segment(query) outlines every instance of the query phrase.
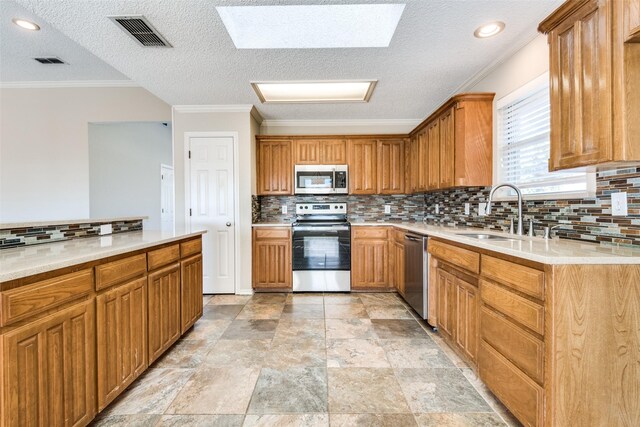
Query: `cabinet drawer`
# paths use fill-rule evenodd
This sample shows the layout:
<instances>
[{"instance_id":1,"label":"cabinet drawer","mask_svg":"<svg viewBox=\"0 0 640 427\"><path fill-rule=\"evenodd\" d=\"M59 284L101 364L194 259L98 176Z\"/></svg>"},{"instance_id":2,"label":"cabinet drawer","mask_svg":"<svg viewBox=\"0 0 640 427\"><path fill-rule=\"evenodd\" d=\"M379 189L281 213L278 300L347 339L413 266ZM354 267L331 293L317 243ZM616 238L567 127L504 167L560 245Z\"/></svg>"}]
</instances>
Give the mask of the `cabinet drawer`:
<instances>
[{"instance_id":1,"label":"cabinet drawer","mask_svg":"<svg viewBox=\"0 0 640 427\"><path fill-rule=\"evenodd\" d=\"M544 272L528 267L489 256L482 255L481 266L482 275L509 286L521 292L525 293L541 300L544 300Z\"/></svg>"},{"instance_id":2,"label":"cabinet drawer","mask_svg":"<svg viewBox=\"0 0 640 427\"><path fill-rule=\"evenodd\" d=\"M132 278L136 277L145 273L147 269L146 254L137 255L100 265L96 266L96 290L104 289Z\"/></svg>"},{"instance_id":3,"label":"cabinet drawer","mask_svg":"<svg viewBox=\"0 0 640 427\"><path fill-rule=\"evenodd\" d=\"M148 264L148 269L153 270L170 263L176 261L180 259L180 247L178 244L160 249L147 252Z\"/></svg>"},{"instance_id":4,"label":"cabinet drawer","mask_svg":"<svg viewBox=\"0 0 640 427\"><path fill-rule=\"evenodd\" d=\"M544 345L542 341L488 308L483 306L481 310L481 338L490 344L497 350L540 384L543 384L544 374Z\"/></svg>"},{"instance_id":5,"label":"cabinet drawer","mask_svg":"<svg viewBox=\"0 0 640 427\"><path fill-rule=\"evenodd\" d=\"M5 326L15 322L43 312L47 310L82 297L92 292L93 288L93 269L88 269L75 272L4 292L1 295L1 305L2 311L1 326Z\"/></svg>"},{"instance_id":6,"label":"cabinet drawer","mask_svg":"<svg viewBox=\"0 0 640 427\"><path fill-rule=\"evenodd\" d=\"M481 297L484 302L504 314L541 335L544 335L544 307L527 299L521 297L510 291L490 282L485 280L481 280Z\"/></svg>"},{"instance_id":7,"label":"cabinet drawer","mask_svg":"<svg viewBox=\"0 0 640 427\"><path fill-rule=\"evenodd\" d=\"M480 254L472 251L437 241L431 240L428 244L428 249L429 253L438 258L457 267L465 269L476 274L479 272L480 260Z\"/></svg>"},{"instance_id":8,"label":"cabinet drawer","mask_svg":"<svg viewBox=\"0 0 640 427\"><path fill-rule=\"evenodd\" d=\"M479 365L480 377L513 414L526 426L543 426L544 396L544 390L487 343L482 341L479 356Z\"/></svg>"},{"instance_id":9,"label":"cabinet drawer","mask_svg":"<svg viewBox=\"0 0 640 427\"><path fill-rule=\"evenodd\" d=\"M400 244L404 244L405 231L401 230L394 229L393 232L393 236L395 241Z\"/></svg>"},{"instance_id":10,"label":"cabinet drawer","mask_svg":"<svg viewBox=\"0 0 640 427\"><path fill-rule=\"evenodd\" d=\"M273 227L266 227L262 228L255 228L254 231L256 239L290 239L290 228L278 227L279 228Z\"/></svg>"},{"instance_id":11,"label":"cabinet drawer","mask_svg":"<svg viewBox=\"0 0 640 427\"><path fill-rule=\"evenodd\" d=\"M353 238L368 239L387 239L389 230L385 227L352 227L352 234Z\"/></svg>"},{"instance_id":12,"label":"cabinet drawer","mask_svg":"<svg viewBox=\"0 0 640 427\"><path fill-rule=\"evenodd\" d=\"M185 242L180 243L180 253L182 258L184 258L194 254L200 253L202 250L202 241L201 237L196 239Z\"/></svg>"}]
</instances>

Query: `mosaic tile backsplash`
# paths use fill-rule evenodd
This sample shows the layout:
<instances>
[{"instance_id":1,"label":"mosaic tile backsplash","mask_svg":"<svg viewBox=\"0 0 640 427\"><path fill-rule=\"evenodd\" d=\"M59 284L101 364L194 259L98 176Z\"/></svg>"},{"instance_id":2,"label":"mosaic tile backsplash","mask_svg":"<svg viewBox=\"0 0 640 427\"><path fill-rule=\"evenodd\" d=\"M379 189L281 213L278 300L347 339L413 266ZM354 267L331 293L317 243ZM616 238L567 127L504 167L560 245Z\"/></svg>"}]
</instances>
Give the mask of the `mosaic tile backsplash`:
<instances>
[{"instance_id":1,"label":"mosaic tile backsplash","mask_svg":"<svg viewBox=\"0 0 640 427\"><path fill-rule=\"evenodd\" d=\"M99 235L100 225L108 224L112 224L112 234L133 231L139 231L143 229L143 219L130 220L83 223L74 223L58 225L36 226L20 228L6 229L0 229L0 250L20 246L39 244L85 237L94 237Z\"/></svg>"},{"instance_id":2,"label":"mosaic tile backsplash","mask_svg":"<svg viewBox=\"0 0 640 427\"><path fill-rule=\"evenodd\" d=\"M424 218L429 223L448 225L463 225L480 229L509 230L509 218L517 216L517 202L497 202L491 215L482 216L478 215L478 203L487 201L490 187L474 187L433 192L421 195L375 196L262 196L257 198L258 203L254 215L262 222L292 221L296 202L343 201L349 203L349 217L352 222L420 221ZM526 233L529 219L534 219L536 233L541 235L543 226L561 225L555 234L563 238L582 241L597 242L607 245L640 246L640 164L607 170L598 170L596 181L596 195L590 198L567 200L525 200L523 208ZM628 202L628 217L611 216L611 193L615 192L627 192ZM384 204L391 204L392 215L384 215ZM465 203L471 203L470 215L464 215ZM289 213L283 216L280 209L283 204L287 204ZM437 203L439 207L439 214L435 213Z\"/></svg>"}]
</instances>

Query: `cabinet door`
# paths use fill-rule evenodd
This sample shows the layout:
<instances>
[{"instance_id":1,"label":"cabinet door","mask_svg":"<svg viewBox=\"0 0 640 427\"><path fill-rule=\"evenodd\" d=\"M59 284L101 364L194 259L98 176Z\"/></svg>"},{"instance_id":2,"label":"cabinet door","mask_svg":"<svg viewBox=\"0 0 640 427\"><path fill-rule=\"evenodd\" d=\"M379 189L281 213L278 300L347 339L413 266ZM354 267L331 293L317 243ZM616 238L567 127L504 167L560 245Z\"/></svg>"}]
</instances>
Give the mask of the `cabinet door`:
<instances>
[{"instance_id":1,"label":"cabinet door","mask_svg":"<svg viewBox=\"0 0 640 427\"><path fill-rule=\"evenodd\" d=\"M148 341L149 365L154 361L179 338L181 331L180 294L180 264L176 263L148 275Z\"/></svg>"},{"instance_id":2,"label":"cabinet door","mask_svg":"<svg viewBox=\"0 0 640 427\"><path fill-rule=\"evenodd\" d=\"M320 160L322 164L337 165L342 165L347 164L347 140L323 140L320 145Z\"/></svg>"},{"instance_id":3,"label":"cabinet door","mask_svg":"<svg viewBox=\"0 0 640 427\"><path fill-rule=\"evenodd\" d=\"M353 289L389 288L388 260L389 256L388 251L388 243L387 239L358 239L352 241L352 279L351 279Z\"/></svg>"},{"instance_id":4,"label":"cabinet door","mask_svg":"<svg viewBox=\"0 0 640 427\"><path fill-rule=\"evenodd\" d=\"M292 283L291 241L290 238L285 239L255 238L255 230L254 230L253 253L253 287L256 289L277 289L292 288Z\"/></svg>"},{"instance_id":5,"label":"cabinet door","mask_svg":"<svg viewBox=\"0 0 640 427\"><path fill-rule=\"evenodd\" d=\"M440 268L436 268L436 274L437 296L438 301L437 306L437 320L440 331L448 338L452 338L454 333L455 321L455 277Z\"/></svg>"},{"instance_id":6,"label":"cabinet door","mask_svg":"<svg viewBox=\"0 0 640 427\"><path fill-rule=\"evenodd\" d=\"M408 193L415 193L420 192L419 187L419 172L418 168L419 162L418 158L419 146L419 138L417 134L412 136L410 141L409 152L407 155L408 159L407 163L408 167L408 176L407 181L409 186Z\"/></svg>"},{"instance_id":7,"label":"cabinet door","mask_svg":"<svg viewBox=\"0 0 640 427\"><path fill-rule=\"evenodd\" d=\"M287 140L279 141L258 141L257 165L258 177L258 193L261 195L288 195L293 193L292 188L292 180L293 172L291 152L291 141Z\"/></svg>"},{"instance_id":8,"label":"cabinet door","mask_svg":"<svg viewBox=\"0 0 640 427\"><path fill-rule=\"evenodd\" d=\"M439 180L439 189L450 188L454 186L455 172L455 145L454 106L441 115L440 120L439 129L440 151Z\"/></svg>"},{"instance_id":9,"label":"cabinet door","mask_svg":"<svg viewBox=\"0 0 640 427\"><path fill-rule=\"evenodd\" d=\"M478 317L478 295L477 288L471 284L464 281L456 277L455 286L455 295L456 301L455 340L458 346L471 361L475 363L477 355Z\"/></svg>"},{"instance_id":10,"label":"cabinet door","mask_svg":"<svg viewBox=\"0 0 640 427\"><path fill-rule=\"evenodd\" d=\"M404 245L395 241L393 245L395 255L394 259L396 268L395 270L396 282L395 280L396 287L399 293L404 296L405 294L405 260Z\"/></svg>"},{"instance_id":11,"label":"cabinet door","mask_svg":"<svg viewBox=\"0 0 640 427\"><path fill-rule=\"evenodd\" d=\"M85 426L95 417L95 344L94 304L91 300L73 306L5 334L2 338L2 360L3 380L2 425L7 426Z\"/></svg>"},{"instance_id":12,"label":"cabinet door","mask_svg":"<svg viewBox=\"0 0 640 427\"><path fill-rule=\"evenodd\" d=\"M428 179L427 188L431 190L439 188L440 180L440 124L439 120L435 120L432 124L428 126L428 169Z\"/></svg>"},{"instance_id":13,"label":"cabinet door","mask_svg":"<svg viewBox=\"0 0 640 427\"><path fill-rule=\"evenodd\" d=\"M550 170L555 170L571 168L603 162L612 159L612 129L613 125L611 99L612 95L611 66L612 49L609 40L611 36L611 2L593 0L583 6L550 33L551 129L551 147Z\"/></svg>"},{"instance_id":14,"label":"cabinet door","mask_svg":"<svg viewBox=\"0 0 640 427\"><path fill-rule=\"evenodd\" d=\"M404 147L405 144L403 140L380 140L378 146L378 193L383 194L402 194L404 191Z\"/></svg>"},{"instance_id":15,"label":"cabinet door","mask_svg":"<svg viewBox=\"0 0 640 427\"><path fill-rule=\"evenodd\" d=\"M147 278L141 278L117 287L96 297L97 333L97 368L98 390L98 411L102 410L147 368Z\"/></svg>"},{"instance_id":16,"label":"cabinet door","mask_svg":"<svg viewBox=\"0 0 640 427\"><path fill-rule=\"evenodd\" d=\"M202 315L203 307L203 276L202 255L199 254L181 261L181 327L182 333L186 332Z\"/></svg>"},{"instance_id":17,"label":"cabinet door","mask_svg":"<svg viewBox=\"0 0 640 427\"><path fill-rule=\"evenodd\" d=\"M423 192L428 189L429 163L429 152L428 129L423 129L417 136L416 170L417 176L417 183L416 188L419 192Z\"/></svg>"},{"instance_id":18,"label":"cabinet door","mask_svg":"<svg viewBox=\"0 0 640 427\"><path fill-rule=\"evenodd\" d=\"M294 164L307 165L316 165L321 163L321 157L320 146L323 141L315 140L294 140Z\"/></svg>"},{"instance_id":19,"label":"cabinet door","mask_svg":"<svg viewBox=\"0 0 640 427\"><path fill-rule=\"evenodd\" d=\"M624 3L624 32L626 41L631 42L640 42L640 0L626 0Z\"/></svg>"},{"instance_id":20,"label":"cabinet door","mask_svg":"<svg viewBox=\"0 0 640 427\"><path fill-rule=\"evenodd\" d=\"M349 194L376 194L377 190L377 140L350 140L349 167Z\"/></svg>"}]
</instances>

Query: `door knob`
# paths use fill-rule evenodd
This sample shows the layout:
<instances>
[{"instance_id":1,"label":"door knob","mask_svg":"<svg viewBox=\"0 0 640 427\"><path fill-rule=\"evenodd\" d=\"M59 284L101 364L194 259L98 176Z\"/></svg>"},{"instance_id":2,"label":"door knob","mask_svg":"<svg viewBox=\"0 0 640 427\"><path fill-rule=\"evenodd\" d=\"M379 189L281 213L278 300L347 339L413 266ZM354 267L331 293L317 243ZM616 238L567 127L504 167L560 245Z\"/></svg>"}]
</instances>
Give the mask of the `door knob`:
<instances>
[{"instance_id":1,"label":"door knob","mask_svg":"<svg viewBox=\"0 0 640 427\"><path fill-rule=\"evenodd\" d=\"M231 225L231 222L227 222L226 225L228 227L232 226Z\"/></svg>"}]
</instances>

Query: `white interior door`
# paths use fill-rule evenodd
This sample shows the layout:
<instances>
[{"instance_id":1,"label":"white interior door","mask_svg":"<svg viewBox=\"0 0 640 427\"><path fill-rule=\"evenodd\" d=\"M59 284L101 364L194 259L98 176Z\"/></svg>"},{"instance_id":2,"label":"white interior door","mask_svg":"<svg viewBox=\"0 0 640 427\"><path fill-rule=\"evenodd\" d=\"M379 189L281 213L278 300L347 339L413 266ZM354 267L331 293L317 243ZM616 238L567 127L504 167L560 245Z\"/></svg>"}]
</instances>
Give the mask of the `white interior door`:
<instances>
[{"instance_id":1,"label":"white interior door","mask_svg":"<svg viewBox=\"0 0 640 427\"><path fill-rule=\"evenodd\" d=\"M203 268L204 280L203 285L204 293L235 293L235 276L234 201L234 139L230 137L190 137L189 141L190 159L190 178L191 228L208 230L203 236Z\"/></svg>"},{"instance_id":2,"label":"white interior door","mask_svg":"<svg viewBox=\"0 0 640 427\"><path fill-rule=\"evenodd\" d=\"M174 167L162 164L161 165L161 231L172 232L174 229Z\"/></svg>"}]
</instances>

